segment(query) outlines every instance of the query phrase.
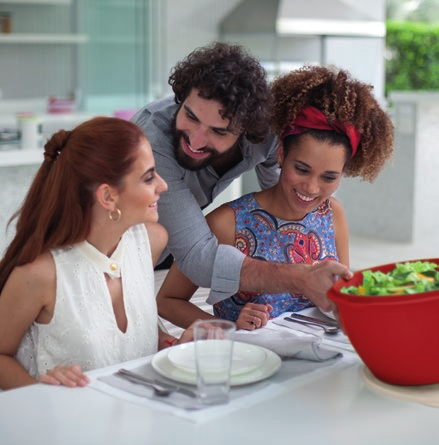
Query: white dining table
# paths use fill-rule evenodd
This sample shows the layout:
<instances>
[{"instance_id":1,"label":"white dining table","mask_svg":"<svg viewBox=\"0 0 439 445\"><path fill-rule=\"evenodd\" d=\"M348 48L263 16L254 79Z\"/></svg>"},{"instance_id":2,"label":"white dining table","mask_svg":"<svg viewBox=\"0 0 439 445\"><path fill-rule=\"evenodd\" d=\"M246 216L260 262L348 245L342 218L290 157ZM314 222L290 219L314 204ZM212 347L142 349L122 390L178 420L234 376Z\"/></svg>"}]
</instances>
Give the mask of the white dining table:
<instances>
[{"instance_id":1,"label":"white dining table","mask_svg":"<svg viewBox=\"0 0 439 445\"><path fill-rule=\"evenodd\" d=\"M162 402L132 397L122 397L118 394L99 390L98 377L110 375L118 365L89 372L92 382L88 387L71 389L66 387L37 384L22 388L0 392L0 445L196 445L200 444L213 445L302 445L439 445L439 408L387 395L371 387L365 378L365 365L354 351L339 344L343 357L321 363L296 359L283 360L280 370L265 381L248 386L249 394L228 404L202 411L185 412L171 409ZM193 300L206 311L211 309L204 303L208 290L200 288ZM150 357L119 365L133 369ZM180 330L165 321L165 328L178 337ZM160 285L165 273L161 271L156 274L156 288ZM410 350L406 357L410 361ZM331 347L337 349L333 341Z\"/></svg>"},{"instance_id":2,"label":"white dining table","mask_svg":"<svg viewBox=\"0 0 439 445\"><path fill-rule=\"evenodd\" d=\"M269 395L271 386L260 391L261 395L242 400L239 409L224 405L211 418L200 412L200 422L196 413L186 418L153 405L135 403L98 390L92 386L73 389L39 384L0 393L0 445L40 444L49 445L123 445L207 444L211 445L238 444L278 444L373 445L437 445L439 441L439 409L416 402L406 401L374 391L364 380L364 364L354 352L345 352L344 357L327 366L293 359L283 362L280 371L267 380L273 382L273 394ZM289 380L286 374L297 367L307 365L311 371ZM92 378L107 374L111 369L101 369L91 373Z\"/></svg>"}]
</instances>

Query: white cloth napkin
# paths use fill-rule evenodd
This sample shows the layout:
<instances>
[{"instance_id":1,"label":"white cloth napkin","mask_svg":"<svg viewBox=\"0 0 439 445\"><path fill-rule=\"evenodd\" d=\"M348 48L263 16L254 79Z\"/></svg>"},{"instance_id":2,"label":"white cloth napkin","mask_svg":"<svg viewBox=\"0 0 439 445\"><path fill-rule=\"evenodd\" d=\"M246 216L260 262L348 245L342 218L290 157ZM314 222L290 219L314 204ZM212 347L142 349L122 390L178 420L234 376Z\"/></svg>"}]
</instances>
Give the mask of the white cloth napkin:
<instances>
[{"instance_id":1,"label":"white cloth napkin","mask_svg":"<svg viewBox=\"0 0 439 445\"><path fill-rule=\"evenodd\" d=\"M340 349L345 349L352 350L350 343L346 336L341 332L334 334L324 334L324 329L293 323L283 319L292 313L287 312L268 322L265 327L251 331L238 330L234 336L237 341L245 342L264 347L271 350L284 358L292 358L315 361L324 361L341 355ZM323 317L316 307L300 312L302 313L319 318Z\"/></svg>"},{"instance_id":2,"label":"white cloth napkin","mask_svg":"<svg viewBox=\"0 0 439 445\"><path fill-rule=\"evenodd\" d=\"M324 361L341 355L340 351L332 350L321 345L321 337L312 335L301 336L296 334L288 329L275 329L268 325L266 327L253 331L237 331L235 335L235 340L264 347L271 350L284 358L294 358L315 361Z\"/></svg>"}]
</instances>

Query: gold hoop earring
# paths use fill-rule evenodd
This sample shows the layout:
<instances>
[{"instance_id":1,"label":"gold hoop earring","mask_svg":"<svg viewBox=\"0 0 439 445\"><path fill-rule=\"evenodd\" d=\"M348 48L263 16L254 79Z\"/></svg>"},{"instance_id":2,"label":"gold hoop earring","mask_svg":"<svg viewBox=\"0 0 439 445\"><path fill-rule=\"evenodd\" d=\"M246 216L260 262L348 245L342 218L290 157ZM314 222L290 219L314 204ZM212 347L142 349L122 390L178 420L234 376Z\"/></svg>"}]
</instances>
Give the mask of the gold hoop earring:
<instances>
[{"instance_id":1,"label":"gold hoop earring","mask_svg":"<svg viewBox=\"0 0 439 445\"><path fill-rule=\"evenodd\" d=\"M116 214L117 212L117 216L115 219L113 215L114 212L113 212L110 210L108 214L110 220L114 222L119 222L121 219L121 212L117 207L115 210Z\"/></svg>"}]
</instances>

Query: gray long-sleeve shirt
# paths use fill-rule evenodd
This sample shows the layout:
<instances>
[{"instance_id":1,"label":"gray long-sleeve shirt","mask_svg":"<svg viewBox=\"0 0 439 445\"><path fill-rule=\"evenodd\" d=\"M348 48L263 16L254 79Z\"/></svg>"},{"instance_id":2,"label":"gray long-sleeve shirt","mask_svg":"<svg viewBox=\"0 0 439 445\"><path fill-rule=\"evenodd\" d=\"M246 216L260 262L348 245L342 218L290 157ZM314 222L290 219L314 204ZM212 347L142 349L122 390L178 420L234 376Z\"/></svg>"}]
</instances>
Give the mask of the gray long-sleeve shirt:
<instances>
[{"instance_id":1,"label":"gray long-sleeve shirt","mask_svg":"<svg viewBox=\"0 0 439 445\"><path fill-rule=\"evenodd\" d=\"M238 291L242 263L245 256L233 246L219 245L216 238L211 232L206 222L202 209L208 205L228 186L245 172L255 168L259 183L263 190L277 183L279 173L276 154L277 140L274 135L269 135L266 142L261 144L251 144L244 138L241 148L243 160L220 178L211 166L194 172L180 167L175 158L172 137L172 120L178 108L171 97L146 105L131 119L142 128L152 146L157 172L168 183L168 190L162 194L159 203L159 222L167 229L169 236L168 247L162 255L160 261L170 253L174 256L180 270L199 286L210 288L210 295L207 301L211 304L229 297Z\"/></svg>"}]
</instances>

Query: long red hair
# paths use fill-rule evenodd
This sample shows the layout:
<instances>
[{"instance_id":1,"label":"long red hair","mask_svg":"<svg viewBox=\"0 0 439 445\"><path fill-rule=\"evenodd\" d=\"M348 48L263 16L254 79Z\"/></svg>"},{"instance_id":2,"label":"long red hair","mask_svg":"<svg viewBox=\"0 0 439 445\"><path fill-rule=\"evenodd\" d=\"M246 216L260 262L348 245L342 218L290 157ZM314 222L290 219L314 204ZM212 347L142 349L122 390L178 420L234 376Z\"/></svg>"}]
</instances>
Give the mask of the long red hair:
<instances>
[{"instance_id":1,"label":"long red hair","mask_svg":"<svg viewBox=\"0 0 439 445\"><path fill-rule=\"evenodd\" d=\"M0 263L0 293L14 267L32 262L41 254L54 247L68 246L85 240L90 230L91 212L94 201L94 192L98 185L104 183L122 189L125 177L131 170L141 138L145 136L139 126L129 121L110 117L96 117L81 124L70 131L60 130L49 139L44 148L44 160L35 177L20 209L13 215L8 224L17 218L15 237L7 248L4 256Z\"/></svg>"}]
</instances>

